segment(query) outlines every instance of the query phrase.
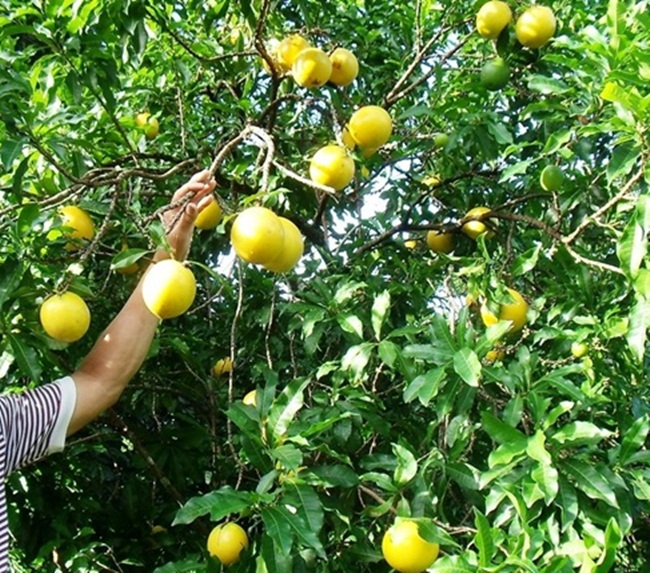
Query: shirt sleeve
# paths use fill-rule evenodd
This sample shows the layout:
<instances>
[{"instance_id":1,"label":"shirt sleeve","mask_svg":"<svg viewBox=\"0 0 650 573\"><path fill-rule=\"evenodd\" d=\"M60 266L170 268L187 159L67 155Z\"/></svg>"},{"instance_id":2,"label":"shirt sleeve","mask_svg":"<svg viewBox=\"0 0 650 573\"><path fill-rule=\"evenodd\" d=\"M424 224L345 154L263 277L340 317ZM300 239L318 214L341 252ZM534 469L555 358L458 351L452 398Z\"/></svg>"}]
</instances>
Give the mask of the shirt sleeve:
<instances>
[{"instance_id":1,"label":"shirt sleeve","mask_svg":"<svg viewBox=\"0 0 650 573\"><path fill-rule=\"evenodd\" d=\"M76 387L71 377L66 377L52 383L20 393L3 396L0 400L0 430L3 434L6 458L5 475L40 458L63 449L68 427L76 402Z\"/></svg>"}]
</instances>

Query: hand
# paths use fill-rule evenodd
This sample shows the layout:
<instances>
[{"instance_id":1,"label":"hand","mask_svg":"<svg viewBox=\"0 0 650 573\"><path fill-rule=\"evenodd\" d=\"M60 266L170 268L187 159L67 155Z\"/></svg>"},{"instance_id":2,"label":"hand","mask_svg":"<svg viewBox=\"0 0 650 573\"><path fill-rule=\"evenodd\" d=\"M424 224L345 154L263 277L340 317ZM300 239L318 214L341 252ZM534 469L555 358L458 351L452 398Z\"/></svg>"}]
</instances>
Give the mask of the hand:
<instances>
[{"instance_id":1,"label":"hand","mask_svg":"<svg viewBox=\"0 0 650 573\"><path fill-rule=\"evenodd\" d=\"M210 177L208 169L194 174L191 179L176 191L171 200L171 204L178 204L178 206L167 210L163 215L163 221L167 234L167 239L171 249L173 258L180 261L184 260L189 251L194 228L194 222L198 214L214 200L212 193L216 185L216 181Z\"/></svg>"}]
</instances>

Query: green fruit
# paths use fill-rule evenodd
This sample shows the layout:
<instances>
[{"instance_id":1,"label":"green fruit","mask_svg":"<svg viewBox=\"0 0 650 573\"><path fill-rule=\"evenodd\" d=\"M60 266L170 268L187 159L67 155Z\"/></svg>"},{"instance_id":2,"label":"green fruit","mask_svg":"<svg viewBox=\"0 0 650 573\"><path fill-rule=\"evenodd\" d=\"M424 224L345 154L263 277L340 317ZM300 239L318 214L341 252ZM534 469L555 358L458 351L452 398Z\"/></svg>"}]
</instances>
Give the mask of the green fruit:
<instances>
[{"instance_id":1,"label":"green fruit","mask_svg":"<svg viewBox=\"0 0 650 573\"><path fill-rule=\"evenodd\" d=\"M443 133L439 133L434 136L433 142L435 147L439 149L443 148L447 145L449 141L449 137L447 134Z\"/></svg>"},{"instance_id":2,"label":"green fruit","mask_svg":"<svg viewBox=\"0 0 650 573\"><path fill-rule=\"evenodd\" d=\"M501 90L508 82L510 77L510 69L507 63L501 58L496 58L485 63L482 68L480 74L480 82L485 88L491 91Z\"/></svg>"},{"instance_id":3,"label":"green fruit","mask_svg":"<svg viewBox=\"0 0 650 573\"><path fill-rule=\"evenodd\" d=\"M586 355L589 349L586 343L579 342L573 342L571 346L571 352L574 357L580 358Z\"/></svg>"},{"instance_id":4,"label":"green fruit","mask_svg":"<svg viewBox=\"0 0 650 573\"><path fill-rule=\"evenodd\" d=\"M547 165L540 174L540 184L543 189L547 191L556 191L560 189L564 181L564 175L561 169L554 165Z\"/></svg>"}]
</instances>

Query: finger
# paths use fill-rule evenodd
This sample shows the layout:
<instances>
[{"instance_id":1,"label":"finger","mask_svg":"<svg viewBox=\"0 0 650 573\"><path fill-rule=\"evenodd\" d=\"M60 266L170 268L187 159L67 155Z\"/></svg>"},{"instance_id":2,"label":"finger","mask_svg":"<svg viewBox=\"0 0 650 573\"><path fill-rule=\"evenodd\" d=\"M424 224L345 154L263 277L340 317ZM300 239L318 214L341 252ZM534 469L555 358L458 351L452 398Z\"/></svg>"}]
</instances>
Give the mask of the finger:
<instances>
[{"instance_id":1,"label":"finger","mask_svg":"<svg viewBox=\"0 0 650 573\"><path fill-rule=\"evenodd\" d=\"M212 202L216 201L216 199L212 193L209 193L211 194L204 196L197 204L196 202L197 212L199 213L209 206Z\"/></svg>"}]
</instances>

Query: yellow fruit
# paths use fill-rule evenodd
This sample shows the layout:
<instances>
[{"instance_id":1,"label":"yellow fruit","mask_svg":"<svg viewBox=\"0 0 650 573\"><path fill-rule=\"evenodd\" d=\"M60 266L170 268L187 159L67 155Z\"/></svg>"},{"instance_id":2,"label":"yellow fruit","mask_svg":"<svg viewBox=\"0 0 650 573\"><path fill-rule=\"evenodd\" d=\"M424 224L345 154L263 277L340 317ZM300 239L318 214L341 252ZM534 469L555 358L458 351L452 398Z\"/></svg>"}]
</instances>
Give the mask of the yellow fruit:
<instances>
[{"instance_id":1,"label":"yellow fruit","mask_svg":"<svg viewBox=\"0 0 650 573\"><path fill-rule=\"evenodd\" d=\"M292 270L303 254L304 246L302 234L293 222L283 217L279 217L281 223L283 227L284 235L282 248L278 256L268 263L264 265L267 270L278 273L284 273Z\"/></svg>"},{"instance_id":2,"label":"yellow fruit","mask_svg":"<svg viewBox=\"0 0 650 573\"><path fill-rule=\"evenodd\" d=\"M213 367L211 372L213 376L218 377L233 370L233 361L228 357L226 357L221 359L217 360Z\"/></svg>"},{"instance_id":3,"label":"yellow fruit","mask_svg":"<svg viewBox=\"0 0 650 573\"><path fill-rule=\"evenodd\" d=\"M241 552L248 548L249 543L246 532L237 523L230 522L214 528L209 535L207 542L207 549L210 555L217 558L225 567L235 563L239 560Z\"/></svg>"},{"instance_id":4,"label":"yellow fruit","mask_svg":"<svg viewBox=\"0 0 650 573\"><path fill-rule=\"evenodd\" d=\"M500 307L498 316L491 311L485 303L481 307L480 312L483 323L488 327L496 324L500 321L510 321L512 324L509 332L516 332L521 330L527 321L528 304L519 292L510 288L506 288L513 302L504 302Z\"/></svg>"},{"instance_id":5,"label":"yellow fruit","mask_svg":"<svg viewBox=\"0 0 650 573\"><path fill-rule=\"evenodd\" d=\"M359 69L358 60L352 52L344 48L338 48L329 56L332 66L332 72L329 81L339 86L348 86L357 77Z\"/></svg>"},{"instance_id":6,"label":"yellow fruit","mask_svg":"<svg viewBox=\"0 0 650 573\"><path fill-rule=\"evenodd\" d=\"M496 39L505 27L509 24L512 19L512 12L507 3L499 0L491 0L482 5L477 14L476 21L476 26L479 33L484 37L490 39Z\"/></svg>"},{"instance_id":7,"label":"yellow fruit","mask_svg":"<svg viewBox=\"0 0 650 573\"><path fill-rule=\"evenodd\" d=\"M342 141L345 147L351 151L357 146L349 131L347 126L342 129Z\"/></svg>"},{"instance_id":8,"label":"yellow fruit","mask_svg":"<svg viewBox=\"0 0 650 573\"><path fill-rule=\"evenodd\" d=\"M295 34L283 39L274 49L274 53L275 59L283 71L289 71L295 62L300 52L310 47L309 42L302 36Z\"/></svg>"},{"instance_id":9,"label":"yellow fruit","mask_svg":"<svg viewBox=\"0 0 650 573\"><path fill-rule=\"evenodd\" d=\"M428 247L433 251L437 253L450 253L454 248L454 241L452 233L446 233L434 230L427 231L426 239Z\"/></svg>"},{"instance_id":10,"label":"yellow fruit","mask_svg":"<svg viewBox=\"0 0 650 573\"><path fill-rule=\"evenodd\" d=\"M463 224L462 230L466 235L475 240L481 234L486 233L486 238L491 238L494 234L494 232L488 229L486 225L481 221L475 220L471 220ZM484 207L476 207L467 212L464 219L470 219L473 217L479 217L491 211L491 209Z\"/></svg>"},{"instance_id":11,"label":"yellow fruit","mask_svg":"<svg viewBox=\"0 0 650 573\"><path fill-rule=\"evenodd\" d=\"M311 180L317 183L334 188L336 191L341 190L348 185L354 176L355 170L355 165L354 161L345 148L338 145L328 145L318 150L311 159L309 171Z\"/></svg>"},{"instance_id":12,"label":"yellow fruit","mask_svg":"<svg viewBox=\"0 0 650 573\"><path fill-rule=\"evenodd\" d=\"M90 323L90 313L86 304L81 297L71 292L65 292L61 294L51 296L44 301L40 307L39 316L41 324L48 335L57 341L69 343L79 340L88 330Z\"/></svg>"},{"instance_id":13,"label":"yellow fruit","mask_svg":"<svg viewBox=\"0 0 650 573\"><path fill-rule=\"evenodd\" d=\"M429 187L436 187L440 185L441 181L441 180L438 176L434 175L430 176L428 176L423 179L422 182L425 185Z\"/></svg>"},{"instance_id":14,"label":"yellow fruit","mask_svg":"<svg viewBox=\"0 0 650 573\"><path fill-rule=\"evenodd\" d=\"M278 256L282 249L284 238L284 228L278 216L269 209L262 207L250 207L239 214L233 224L231 231L231 243L238 256L245 261L254 264L264 264L268 263Z\"/></svg>"},{"instance_id":15,"label":"yellow fruit","mask_svg":"<svg viewBox=\"0 0 650 573\"><path fill-rule=\"evenodd\" d=\"M150 118L145 129L145 134L148 139L154 139L158 135L159 131L159 121L155 118Z\"/></svg>"},{"instance_id":16,"label":"yellow fruit","mask_svg":"<svg viewBox=\"0 0 650 573\"><path fill-rule=\"evenodd\" d=\"M93 222L89 215L82 209L73 205L69 205L60 209L60 213L62 217L63 227L67 227L71 230L64 231L64 235L69 238L77 241L82 240L89 240L93 238L95 231ZM68 242L65 249L72 250L77 249L77 245Z\"/></svg>"},{"instance_id":17,"label":"yellow fruit","mask_svg":"<svg viewBox=\"0 0 650 573\"><path fill-rule=\"evenodd\" d=\"M516 23L516 35L519 42L524 46L531 48L538 48L542 46L554 35L556 28L556 19L552 10L545 6L536 5L530 7L521 14Z\"/></svg>"},{"instance_id":18,"label":"yellow fruit","mask_svg":"<svg viewBox=\"0 0 650 573\"><path fill-rule=\"evenodd\" d=\"M292 72L294 79L298 85L309 88L315 88L324 85L330 78L332 71L332 65L330 60L326 53L318 48L307 48L300 52L294 62L292 68Z\"/></svg>"},{"instance_id":19,"label":"yellow fruit","mask_svg":"<svg viewBox=\"0 0 650 573\"><path fill-rule=\"evenodd\" d=\"M252 390L246 394L242 400L243 404L248 405L255 407L257 406L256 395L256 390Z\"/></svg>"},{"instance_id":20,"label":"yellow fruit","mask_svg":"<svg viewBox=\"0 0 650 573\"><path fill-rule=\"evenodd\" d=\"M499 345L490 350L486 354L485 359L488 364L493 364L494 362L501 361L505 358L505 352L502 346Z\"/></svg>"},{"instance_id":21,"label":"yellow fruit","mask_svg":"<svg viewBox=\"0 0 650 573\"><path fill-rule=\"evenodd\" d=\"M135 122L136 126L140 127L144 127L146 125L150 115L147 111L142 113L138 114L135 119Z\"/></svg>"},{"instance_id":22,"label":"yellow fruit","mask_svg":"<svg viewBox=\"0 0 650 573\"><path fill-rule=\"evenodd\" d=\"M404 520L394 524L383 536L382 545L383 556L390 566L400 573L421 573L430 567L438 557L439 551L439 544L428 542L419 536L417 522Z\"/></svg>"},{"instance_id":23,"label":"yellow fruit","mask_svg":"<svg viewBox=\"0 0 650 573\"><path fill-rule=\"evenodd\" d=\"M588 345L582 342L573 342L571 346L571 352L573 356L577 358L581 358L587 354L589 349Z\"/></svg>"},{"instance_id":24,"label":"yellow fruit","mask_svg":"<svg viewBox=\"0 0 650 573\"><path fill-rule=\"evenodd\" d=\"M191 305L196 295L196 282L192 271L181 263L171 259L167 259L158 262L149 269L143 281L142 288L143 298L146 306L154 315L161 319L167 319L182 315Z\"/></svg>"},{"instance_id":25,"label":"yellow fruit","mask_svg":"<svg viewBox=\"0 0 650 573\"><path fill-rule=\"evenodd\" d=\"M356 144L363 148L376 150L387 142L392 132L392 120L390 115L386 110L379 106L365 106L356 111L350 119L348 126L351 135Z\"/></svg>"},{"instance_id":26,"label":"yellow fruit","mask_svg":"<svg viewBox=\"0 0 650 573\"><path fill-rule=\"evenodd\" d=\"M215 198L213 201L199 213L194 223L197 228L201 230L207 230L212 229L218 225L221 220L222 212L221 207Z\"/></svg>"}]
</instances>

